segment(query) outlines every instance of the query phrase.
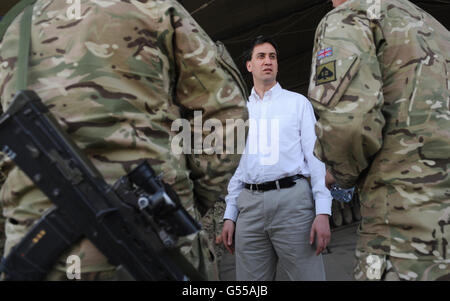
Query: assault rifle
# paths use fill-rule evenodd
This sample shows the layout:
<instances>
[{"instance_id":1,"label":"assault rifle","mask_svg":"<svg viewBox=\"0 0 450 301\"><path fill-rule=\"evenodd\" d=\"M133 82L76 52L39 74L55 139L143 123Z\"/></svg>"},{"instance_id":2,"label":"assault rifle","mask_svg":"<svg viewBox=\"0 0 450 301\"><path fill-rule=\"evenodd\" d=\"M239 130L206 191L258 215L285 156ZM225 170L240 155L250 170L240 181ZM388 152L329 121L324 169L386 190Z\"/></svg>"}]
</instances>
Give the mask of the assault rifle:
<instances>
[{"instance_id":1,"label":"assault rifle","mask_svg":"<svg viewBox=\"0 0 450 301\"><path fill-rule=\"evenodd\" d=\"M149 164L145 161L129 174L119 179L112 187L106 183L99 172L70 139L60 127L47 108L33 91L22 91L17 94L7 112L0 117L0 149L10 157L15 163L47 196L56 205L33 225L30 231L13 249L1 266L7 280L42 280L62 253L83 237L88 238L109 260L111 264L121 267L136 280L204 280L199 272L181 255L176 247L177 238L198 232L201 227L183 208L175 192L157 176Z\"/></svg>"}]
</instances>

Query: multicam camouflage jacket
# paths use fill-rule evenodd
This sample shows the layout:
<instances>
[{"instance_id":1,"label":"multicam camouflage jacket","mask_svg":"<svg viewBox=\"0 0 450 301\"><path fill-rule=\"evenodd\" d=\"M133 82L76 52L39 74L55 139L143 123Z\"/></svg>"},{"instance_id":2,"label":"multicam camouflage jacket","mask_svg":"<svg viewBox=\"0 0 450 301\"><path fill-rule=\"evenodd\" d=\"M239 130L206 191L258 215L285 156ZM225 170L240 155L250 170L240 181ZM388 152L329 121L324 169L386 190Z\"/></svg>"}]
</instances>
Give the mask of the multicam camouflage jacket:
<instances>
[{"instance_id":1,"label":"multicam camouflage jacket","mask_svg":"<svg viewBox=\"0 0 450 301\"><path fill-rule=\"evenodd\" d=\"M363 219L360 226L357 256L361 264L373 272L369 275L381 276L383 271L372 271L386 267L385 261L386 257L407 262L395 267L401 279L433 279L450 274L450 180L449 172L450 162L450 64L450 32L426 12L406 0L390 1L351 0L336 8L325 16L318 27L316 35L309 96L320 118L316 126L317 139L315 155L324 162L342 187L359 186ZM357 278L365 278L358 273Z\"/></svg>"},{"instance_id":2,"label":"multicam camouflage jacket","mask_svg":"<svg viewBox=\"0 0 450 301\"><path fill-rule=\"evenodd\" d=\"M193 124L194 111L201 111L204 120L214 118L225 124L226 119L247 119L245 86L233 61L222 45L216 45L178 2L170 0L161 1L117 1L113 0L95 1L81 1L79 16L69 13L70 5L64 1L38 0L34 7L28 88L36 91L69 135L93 162L109 184L113 184L119 177L130 171L143 160L148 160L157 173L164 173L163 179L175 189L187 211L199 220L198 208L210 208L220 196L225 194L227 184L239 162L239 154L209 155L205 154L179 155L171 151L171 142L178 132L172 131L173 121L182 118ZM6 229L7 239L5 254L18 242L32 223L52 204L17 167L7 160L1 168L7 176L0 197L7 222ZM1 44L0 55L0 93L3 110L7 109L15 95L20 14L8 29ZM235 131L234 127L224 126L225 136ZM193 247L186 243L182 251L188 254ZM211 132L205 130L200 134L204 137Z\"/></svg>"}]
</instances>

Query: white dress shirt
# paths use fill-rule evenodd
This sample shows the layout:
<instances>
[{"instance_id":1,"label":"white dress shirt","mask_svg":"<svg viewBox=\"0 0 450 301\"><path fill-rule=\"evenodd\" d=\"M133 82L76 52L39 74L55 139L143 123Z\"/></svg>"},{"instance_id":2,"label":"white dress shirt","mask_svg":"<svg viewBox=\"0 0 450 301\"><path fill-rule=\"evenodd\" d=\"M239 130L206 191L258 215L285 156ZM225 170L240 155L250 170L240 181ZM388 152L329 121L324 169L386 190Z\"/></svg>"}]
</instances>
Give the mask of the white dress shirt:
<instances>
[{"instance_id":1,"label":"white dress shirt","mask_svg":"<svg viewBox=\"0 0 450 301\"><path fill-rule=\"evenodd\" d=\"M313 155L313 151L316 139L314 126L316 121L313 109L308 99L301 95L284 89L277 83L273 88L266 92L263 99L259 97L253 88L247 105L249 113L249 131L245 151L241 158L240 163L228 186L228 194L225 199L227 204L224 219L230 219L236 222L238 214L237 199L244 187L244 183L257 184L299 174L311 178L313 196L315 200L316 214L326 214L331 215L331 207L332 197L325 185L326 166Z\"/></svg>"}]
</instances>

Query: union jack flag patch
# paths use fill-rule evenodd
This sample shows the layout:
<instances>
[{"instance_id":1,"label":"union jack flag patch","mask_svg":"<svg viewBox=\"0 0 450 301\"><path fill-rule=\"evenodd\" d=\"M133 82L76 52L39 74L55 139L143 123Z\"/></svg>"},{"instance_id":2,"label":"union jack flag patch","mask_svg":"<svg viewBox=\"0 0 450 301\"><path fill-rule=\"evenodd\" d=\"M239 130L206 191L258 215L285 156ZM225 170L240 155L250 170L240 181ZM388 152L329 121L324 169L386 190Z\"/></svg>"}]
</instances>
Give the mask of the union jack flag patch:
<instances>
[{"instance_id":1,"label":"union jack flag patch","mask_svg":"<svg viewBox=\"0 0 450 301\"><path fill-rule=\"evenodd\" d=\"M319 51L318 54L318 60L321 60L327 57L329 57L333 55L333 48L330 47Z\"/></svg>"}]
</instances>

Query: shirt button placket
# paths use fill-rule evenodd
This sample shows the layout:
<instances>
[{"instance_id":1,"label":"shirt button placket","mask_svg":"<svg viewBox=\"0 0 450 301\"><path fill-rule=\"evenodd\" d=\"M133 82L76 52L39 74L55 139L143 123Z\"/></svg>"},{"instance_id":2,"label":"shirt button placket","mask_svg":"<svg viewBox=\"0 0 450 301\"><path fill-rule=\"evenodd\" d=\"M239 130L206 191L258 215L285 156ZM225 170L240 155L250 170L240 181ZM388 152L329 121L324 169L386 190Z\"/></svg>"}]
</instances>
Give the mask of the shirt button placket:
<instances>
[{"instance_id":1,"label":"shirt button placket","mask_svg":"<svg viewBox=\"0 0 450 301\"><path fill-rule=\"evenodd\" d=\"M264 141L265 140L267 136L267 132L262 131L263 123L266 130L267 131L267 106L268 98L267 93L266 93L261 104L261 110L260 121L259 128L260 126L259 132L259 136L258 143L259 143L258 147L261 148L262 145L260 141ZM264 165L260 165L260 174L262 178L265 182L266 177L265 172L265 167ZM263 150L259 149L260 153Z\"/></svg>"}]
</instances>

